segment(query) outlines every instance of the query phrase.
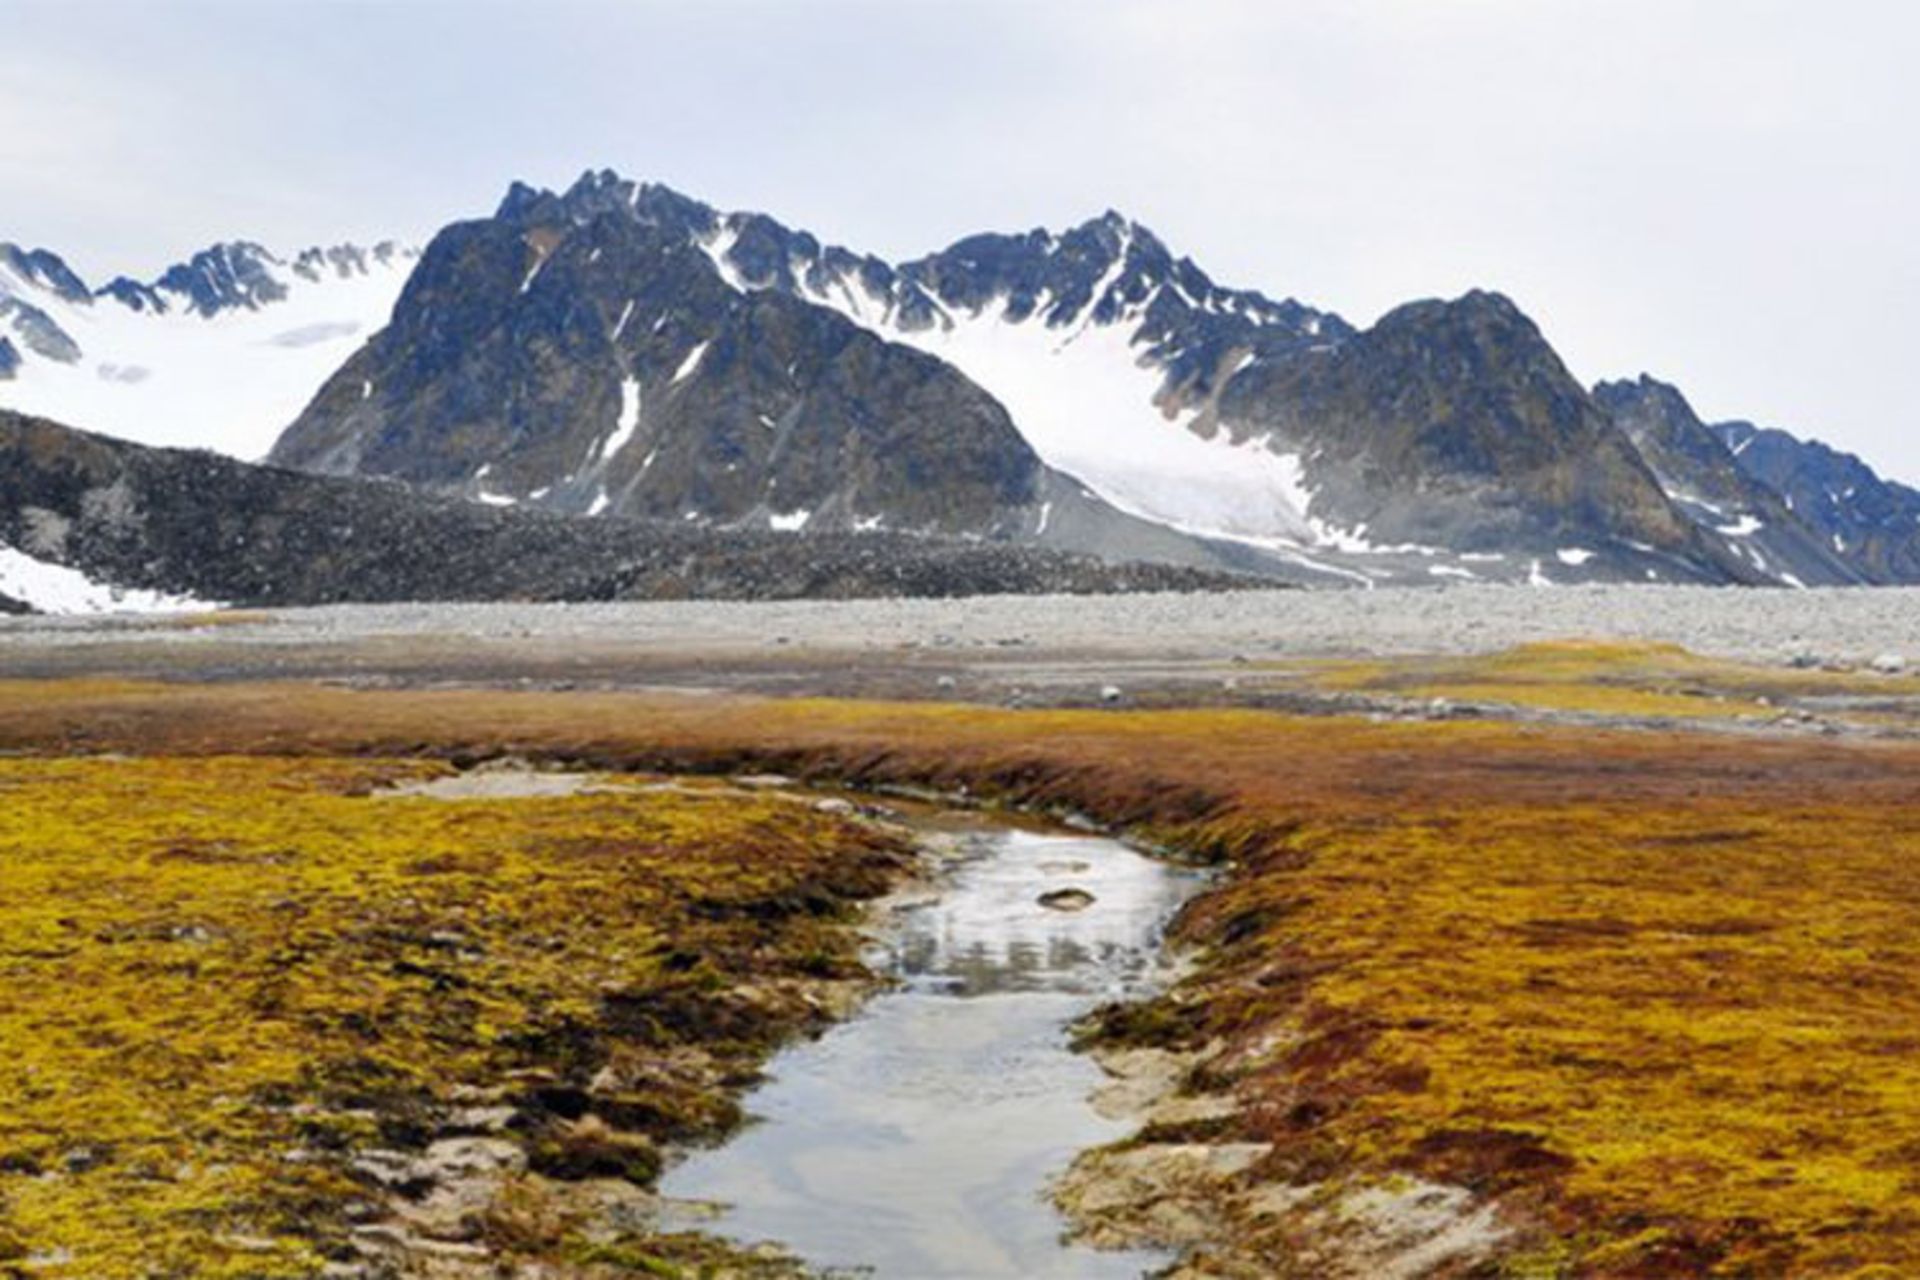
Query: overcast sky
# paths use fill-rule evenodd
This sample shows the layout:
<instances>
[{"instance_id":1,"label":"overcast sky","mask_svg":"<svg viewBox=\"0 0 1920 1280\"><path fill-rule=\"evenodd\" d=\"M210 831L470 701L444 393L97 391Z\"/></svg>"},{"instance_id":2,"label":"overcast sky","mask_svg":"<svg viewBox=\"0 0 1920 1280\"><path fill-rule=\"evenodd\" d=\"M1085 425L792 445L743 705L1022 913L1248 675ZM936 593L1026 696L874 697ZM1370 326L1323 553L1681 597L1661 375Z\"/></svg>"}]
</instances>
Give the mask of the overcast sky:
<instances>
[{"instance_id":1,"label":"overcast sky","mask_svg":"<svg viewBox=\"0 0 1920 1280\"><path fill-rule=\"evenodd\" d=\"M1907 481L1920 481L1920 421L1908 398L1920 289L1920 5L1900 0L1239 0L569 0L564 3L0 0L0 237L58 249L89 278L147 274L216 238L251 237L276 248L388 236L423 239L445 221L489 212L511 178L562 186L590 165L663 182L727 208L759 208L829 239L894 258L933 249L969 231L1069 225L1113 206L1146 224L1224 283L1294 296L1366 324L1400 301L1490 286L1530 312L1582 380L1649 372L1679 383L1708 418L1746 417L1828 439Z\"/></svg>"}]
</instances>

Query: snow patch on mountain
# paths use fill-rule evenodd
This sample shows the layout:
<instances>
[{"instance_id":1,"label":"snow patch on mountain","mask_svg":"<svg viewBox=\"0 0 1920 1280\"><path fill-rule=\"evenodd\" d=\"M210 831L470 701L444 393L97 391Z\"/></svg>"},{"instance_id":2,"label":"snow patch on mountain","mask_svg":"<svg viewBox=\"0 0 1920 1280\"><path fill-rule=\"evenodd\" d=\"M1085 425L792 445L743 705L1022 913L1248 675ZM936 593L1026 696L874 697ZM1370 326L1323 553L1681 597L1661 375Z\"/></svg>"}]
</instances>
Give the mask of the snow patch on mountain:
<instances>
[{"instance_id":1,"label":"snow patch on mountain","mask_svg":"<svg viewBox=\"0 0 1920 1280\"><path fill-rule=\"evenodd\" d=\"M999 400L1042 461L1086 484L1095 494L1124 512L1198 534L1313 544L1326 540L1305 515L1312 494L1303 481L1300 458L1273 451L1265 440L1232 441L1223 434L1205 437L1191 429L1196 413L1162 409L1165 372L1153 363L1140 336L1141 304L1125 304L1116 292L1127 261L1123 245L1077 315L1063 323L1049 322L1046 300L1017 316L1005 294L977 310L940 307L934 325L905 326L891 298L868 289L857 276L841 275L818 287L802 268L794 272L801 296L839 312L872 332L944 359ZM726 254L732 232L704 245L731 284L752 288Z\"/></svg>"},{"instance_id":2,"label":"snow patch on mountain","mask_svg":"<svg viewBox=\"0 0 1920 1280\"><path fill-rule=\"evenodd\" d=\"M596 460L596 464L603 464L617 455L632 439L639 425L641 410L641 386L637 379L629 377L622 380L621 389L621 404L614 431L602 444Z\"/></svg>"},{"instance_id":3,"label":"snow patch on mountain","mask_svg":"<svg viewBox=\"0 0 1920 1280\"><path fill-rule=\"evenodd\" d=\"M1125 320L1102 324L1085 314L1071 326L1053 327L1035 318L1008 320L1005 299L978 313L948 313L949 324L931 329L898 331L890 336L947 360L1001 401L1033 449L1050 465L1078 479L1111 504L1128 513L1194 531L1242 536L1277 536L1311 541L1296 462L1257 443L1202 438L1179 416L1165 412L1156 405L1164 374L1143 362Z\"/></svg>"},{"instance_id":4,"label":"snow patch on mountain","mask_svg":"<svg viewBox=\"0 0 1920 1280\"><path fill-rule=\"evenodd\" d=\"M702 341L693 348L678 367L672 377L672 383L676 384L693 375L709 346L709 342Z\"/></svg>"}]
</instances>

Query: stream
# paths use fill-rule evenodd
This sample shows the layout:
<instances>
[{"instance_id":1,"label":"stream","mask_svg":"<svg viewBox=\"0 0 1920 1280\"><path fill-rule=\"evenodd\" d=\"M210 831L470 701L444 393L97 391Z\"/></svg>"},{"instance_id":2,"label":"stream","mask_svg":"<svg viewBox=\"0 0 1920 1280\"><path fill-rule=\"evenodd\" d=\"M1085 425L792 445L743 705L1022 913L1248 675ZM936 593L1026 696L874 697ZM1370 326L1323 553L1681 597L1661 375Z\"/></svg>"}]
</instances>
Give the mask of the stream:
<instances>
[{"instance_id":1,"label":"stream","mask_svg":"<svg viewBox=\"0 0 1920 1280\"><path fill-rule=\"evenodd\" d=\"M1165 976L1160 934L1175 909L1201 885L1200 874L1154 860L1110 839L1000 830L964 836L960 855L934 891L891 912L871 962L900 983L820 1038L783 1051L769 1064L769 1081L746 1099L755 1122L727 1144L696 1153L666 1173L660 1188L667 1197L721 1206L699 1229L742 1242L777 1241L810 1265L884 1277L1137 1277L1172 1260L1155 1253L1104 1252L1062 1243L1063 1222L1046 1198L1048 1185L1080 1151L1125 1137L1131 1125L1098 1117L1088 1099L1104 1078L1096 1064L1069 1049L1069 1025L1101 1002L1150 994ZM1065 910L1040 904L1039 896L1063 890L1092 896L1068 899Z\"/></svg>"}]
</instances>

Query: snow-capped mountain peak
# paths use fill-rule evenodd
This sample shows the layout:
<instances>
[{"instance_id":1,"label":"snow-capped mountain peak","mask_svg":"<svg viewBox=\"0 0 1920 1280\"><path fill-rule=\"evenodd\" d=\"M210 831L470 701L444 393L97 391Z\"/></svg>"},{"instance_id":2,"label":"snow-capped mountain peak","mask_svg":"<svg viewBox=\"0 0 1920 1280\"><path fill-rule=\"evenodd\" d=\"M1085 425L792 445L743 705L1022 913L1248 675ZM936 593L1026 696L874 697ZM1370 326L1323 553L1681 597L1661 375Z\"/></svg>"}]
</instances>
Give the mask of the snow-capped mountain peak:
<instances>
[{"instance_id":1,"label":"snow-capped mountain peak","mask_svg":"<svg viewBox=\"0 0 1920 1280\"><path fill-rule=\"evenodd\" d=\"M1748 578L1757 571L1675 509L1635 451L1516 306L1491 294L1408 305L1361 333L1328 311L1220 285L1140 223L1112 210L1067 228L969 236L936 253L898 263L838 246L759 213L727 213L671 190L597 170L559 193L514 183L493 216L449 225L427 250L388 327L333 376L274 451L282 465L405 479L490 502L519 501L567 512L820 529L913 528L1038 539L1108 554L1163 555L1370 583L1404 575L1578 581L1604 576Z\"/></svg>"},{"instance_id":2,"label":"snow-capped mountain peak","mask_svg":"<svg viewBox=\"0 0 1920 1280\"><path fill-rule=\"evenodd\" d=\"M969 236L938 252L898 264L828 243L758 212L723 212L667 188L599 169L558 194L514 182L495 213L496 221L525 227L536 258L529 284L556 229L582 229L601 218L630 219L700 247L725 282L740 293L777 292L832 309L880 337L936 355L999 400L1039 457L1123 511L1185 531L1269 543L1308 545L1353 539L1309 515L1303 458L1218 422L1217 400L1228 382L1264 357L1341 342L1354 331L1337 316L1299 303L1219 286L1189 259L1176 257L1153 231L1113 209L1065 229Z\"/></svg>"},{"instance_id":3,"label":"snow-capped mountain peak","mask_svg":"<svg viewBox=\"0 0 1920 1280\"><path fill-rule=\"evenodd\" d=\"M939 356L1000 399L1039 456L1121 510L1186 531L1266 542L1314 544L1339 536L1310 518L1300 458L1219 428L1215 411L1219 393L1234 376L1266 355L1340 341L1353 331L1337 316L1253 292L1221 288L1187 258L1176 259L1151 230L1111 210L1065 231L977 235L897 267L819 241L758 214L717 215L698 241L727 281L740 290L774 289L832 308L877 334Z\"/></svg>"},{"instance_id":4,"label":"snow-capped mountain peak","mask_svg":"<svg viewBox=\"0 0 1920 1280\"><path fill-rule=\"evenodd\" d=\"M418 254L393 243L312 247L287 259L249 240L214 244L146 281L123 275L94 290L54 252L0 246L0 405L74 423L144 443L208 448L243 458L262 457L324 379L365 337L384 323Z\"/></svg>"}]
</instances>

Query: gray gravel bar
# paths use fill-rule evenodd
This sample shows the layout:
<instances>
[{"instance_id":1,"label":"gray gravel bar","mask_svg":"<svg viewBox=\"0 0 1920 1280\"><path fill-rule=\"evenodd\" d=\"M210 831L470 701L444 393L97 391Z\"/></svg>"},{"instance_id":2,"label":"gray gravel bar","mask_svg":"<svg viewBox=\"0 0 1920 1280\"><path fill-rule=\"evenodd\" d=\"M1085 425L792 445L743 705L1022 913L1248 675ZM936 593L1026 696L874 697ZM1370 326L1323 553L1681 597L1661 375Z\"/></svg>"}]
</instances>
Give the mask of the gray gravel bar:
<instances>
[{"instance_id":1,"label":"gray gravel bar","mask_svg":"<svg viewBox=\"0 0 1920 1280\"><path fill-rule=\"evenodd\" d=\"M816 653L912 649L1023 648L1045 652L1185 656L1237 654L1259 657L1485 652L1544 638L1602 637L1676 643L1702 653L1765 661L1804 655L1856 663L1894 652L1920 663L1920 588L1802 591L1664 586L1520 587L1464 586L1366 591L1254 591L1229 593L846 601L332 606L261 613L259 622L198 627L167 617L17 618L0 621L0 674L13 655L104 645L319 647L446 641L488 647L617 649L629 653L720 656L784 646Z\"/></svg>"}]
</instances>

